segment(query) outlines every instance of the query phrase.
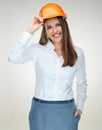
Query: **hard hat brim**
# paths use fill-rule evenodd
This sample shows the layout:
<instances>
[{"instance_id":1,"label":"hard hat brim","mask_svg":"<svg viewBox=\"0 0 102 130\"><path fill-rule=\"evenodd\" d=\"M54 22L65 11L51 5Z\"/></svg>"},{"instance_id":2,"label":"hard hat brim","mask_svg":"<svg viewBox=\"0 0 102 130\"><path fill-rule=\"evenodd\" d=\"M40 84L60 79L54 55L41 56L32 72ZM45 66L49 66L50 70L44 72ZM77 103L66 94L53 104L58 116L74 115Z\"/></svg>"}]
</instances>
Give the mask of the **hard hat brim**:
<instances>
[{"instance_id":1,"label":"hard hat brim","mask_svg":"<svg viewBox=\"0 0 102 130\"><path fill-rule=\"evenodd\" d=\"M54 14L52 15L49 16L49 15L45 17L41 17L44 19L48 19L60 16L64 17L66 20L67 16L66 14L60 14L62 15L56 14Z\"/></svg>"}]
</instances>

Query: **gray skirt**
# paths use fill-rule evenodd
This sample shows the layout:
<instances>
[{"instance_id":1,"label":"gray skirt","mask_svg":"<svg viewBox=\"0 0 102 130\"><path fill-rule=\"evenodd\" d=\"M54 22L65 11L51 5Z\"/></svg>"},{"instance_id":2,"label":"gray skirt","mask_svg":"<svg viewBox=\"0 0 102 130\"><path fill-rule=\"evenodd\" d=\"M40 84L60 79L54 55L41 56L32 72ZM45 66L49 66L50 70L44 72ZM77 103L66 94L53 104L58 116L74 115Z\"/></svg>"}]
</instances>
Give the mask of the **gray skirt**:
<instances>
[{"instance_id":1,"label":"gray skirt","mask_svg":"<svg viewBox=\"0 0 102 130\"><path fill-rule=\"evenodd\" d=\"M63 101L50 101L40 100L36 98L33 98L32 101L31 108L29 114L29 124L30 130L78 130L78 123L80 119L80 115L79 115L76 117L75 118L74 113L76 109L75 103L74 100L75 99Z\"/></svg>"}]
</instances>

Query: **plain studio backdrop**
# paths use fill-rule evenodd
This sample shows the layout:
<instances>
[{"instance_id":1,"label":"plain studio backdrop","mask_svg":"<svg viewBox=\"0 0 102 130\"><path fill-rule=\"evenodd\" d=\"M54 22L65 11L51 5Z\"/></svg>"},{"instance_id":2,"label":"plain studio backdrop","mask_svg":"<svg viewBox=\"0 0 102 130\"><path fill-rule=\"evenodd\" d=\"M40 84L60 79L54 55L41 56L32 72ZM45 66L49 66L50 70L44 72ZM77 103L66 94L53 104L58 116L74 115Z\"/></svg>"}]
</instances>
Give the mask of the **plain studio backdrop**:
<instances>
[{"instance_id":1,"label":"plain studio backdrop","mask_svg":"<svg viewBox=\"0 0 102 130\"><path fill-rule=\"evenodd\" d=\"M81 47L84 50L86 62L86 70L87 74L88 86L87 93L88 97L85 103L84 109L82 117L80 121L79 130L102 130L102 85L101 71L102 61L101 57L102 41L101 34L102 36L102 24L101 26L102 20L102 1L100 0L42 0L0 0L0 130L29 130L28 118L28 114L30 109L31 100L33 96L34 92L35 78L35 72L32 62L28 62L24 64L20 65L16 64L11 64L8 60L8 53L12 46L13 46L20 35L27 27L31 21L34 15L38 15L40 8L45 4L49 2L56 2L61 5L64 10L68 15L68 21L74 45ZM36 32L30 42L39 42L40 31Z\"/></svg>"}]
</instances>

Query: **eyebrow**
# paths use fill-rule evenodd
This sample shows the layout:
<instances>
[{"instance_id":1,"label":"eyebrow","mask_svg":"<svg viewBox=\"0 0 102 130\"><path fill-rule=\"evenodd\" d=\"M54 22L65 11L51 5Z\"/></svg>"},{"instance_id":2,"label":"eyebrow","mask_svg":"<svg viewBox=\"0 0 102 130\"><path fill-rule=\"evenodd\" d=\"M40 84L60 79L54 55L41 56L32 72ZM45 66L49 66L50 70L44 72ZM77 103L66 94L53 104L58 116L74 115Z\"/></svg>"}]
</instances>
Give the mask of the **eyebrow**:
<instances>
[{"instance_id":1,"label":"eyebrow","mask_svg":"<svg viewBox=\"0 0 102 130\"><path fill-rule=\"evenodd\" d=\"M55 23L55 25L60 24L61 26L60 22L56 22L58 23ZM51 26L53 25L49 25L49 24L45 26L49 27L47 26Z\"/></svg>"}]
</instances>

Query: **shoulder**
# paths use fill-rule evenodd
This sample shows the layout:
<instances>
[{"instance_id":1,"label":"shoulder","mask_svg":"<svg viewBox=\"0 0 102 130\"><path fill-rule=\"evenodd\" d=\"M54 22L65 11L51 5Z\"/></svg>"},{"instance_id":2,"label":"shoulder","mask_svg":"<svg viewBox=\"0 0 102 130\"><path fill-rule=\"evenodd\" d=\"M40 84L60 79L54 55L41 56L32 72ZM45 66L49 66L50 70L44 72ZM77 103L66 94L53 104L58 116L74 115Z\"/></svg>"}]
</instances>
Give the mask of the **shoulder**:
<instances>
[{"instance_id":1,"label":"shoulder","mask_svg":"<svg viewBox=\"0 0 102 130\"><path fill-rule=\"evenodd\" d=\"M35 49L40 49L42 45L41 45L38 43L34 43L30 45L30 48Z\"/></svg>"},{"instance_id":2,"label":"shoulder","mask_svg":"<svg viewBox=\"0 0 102 130\"><path fill-rule=\"evenodd\" d=\"M84 53L82 48L77 46L74 46L74 48L78 56L78 57L83 55Z\"/></svg>"}]
</instances>

